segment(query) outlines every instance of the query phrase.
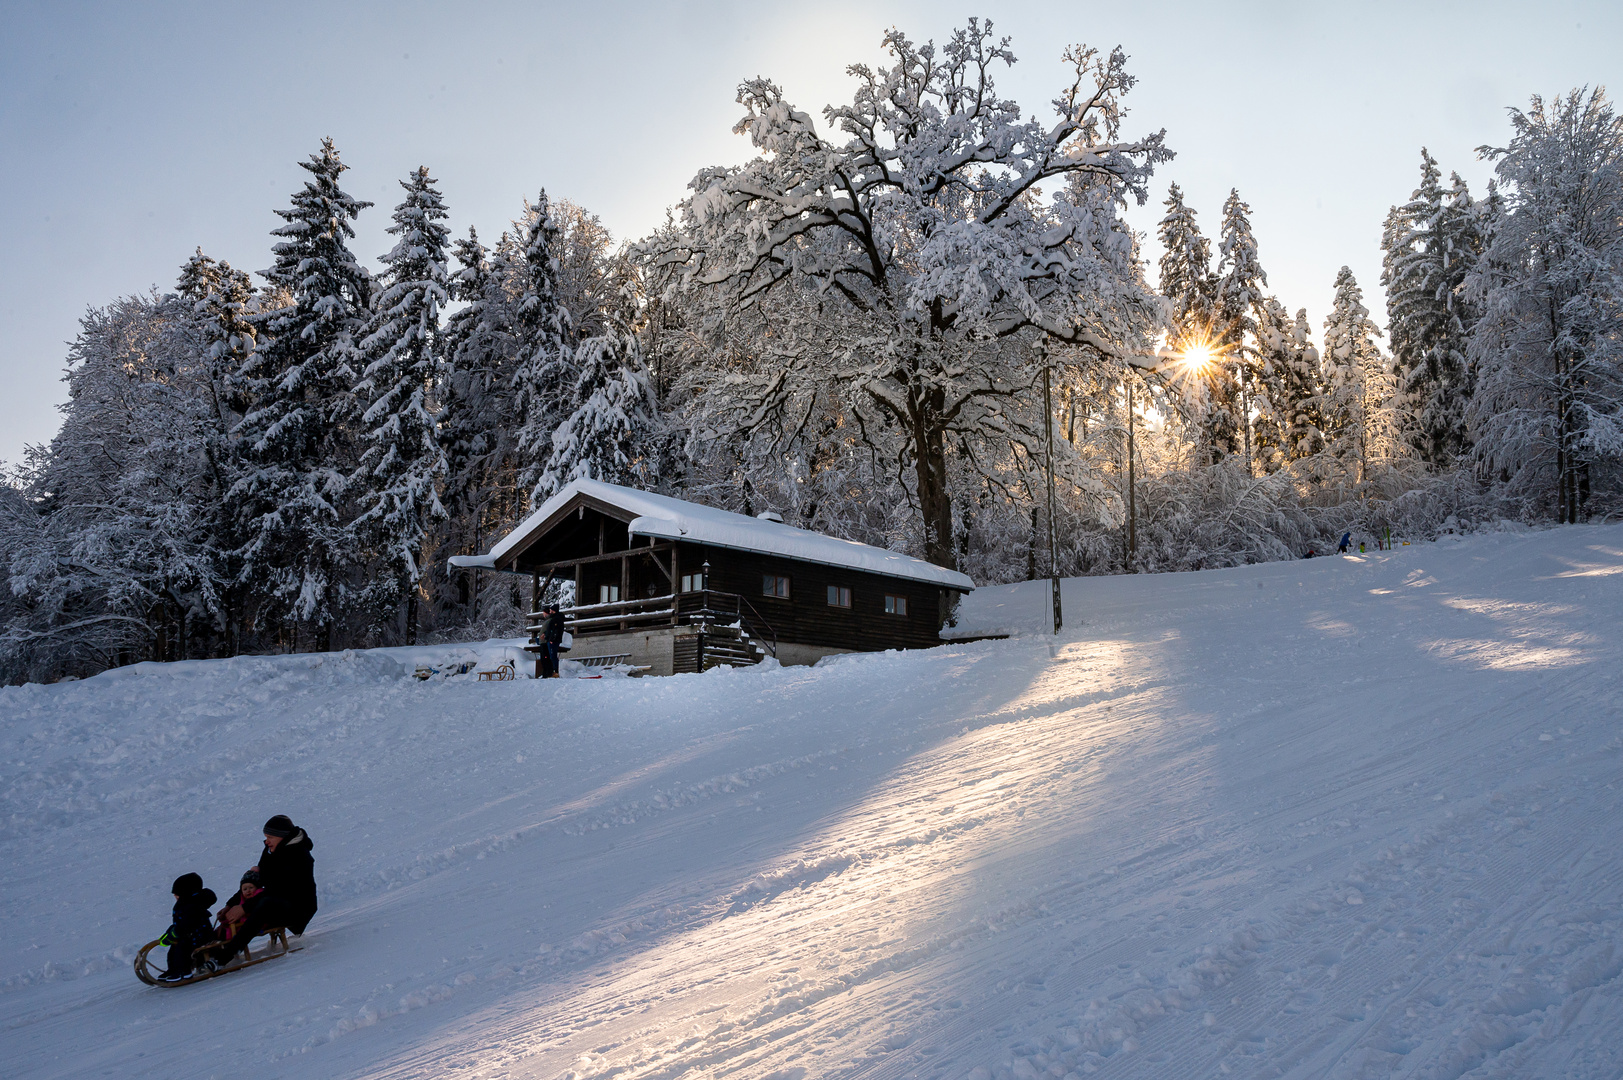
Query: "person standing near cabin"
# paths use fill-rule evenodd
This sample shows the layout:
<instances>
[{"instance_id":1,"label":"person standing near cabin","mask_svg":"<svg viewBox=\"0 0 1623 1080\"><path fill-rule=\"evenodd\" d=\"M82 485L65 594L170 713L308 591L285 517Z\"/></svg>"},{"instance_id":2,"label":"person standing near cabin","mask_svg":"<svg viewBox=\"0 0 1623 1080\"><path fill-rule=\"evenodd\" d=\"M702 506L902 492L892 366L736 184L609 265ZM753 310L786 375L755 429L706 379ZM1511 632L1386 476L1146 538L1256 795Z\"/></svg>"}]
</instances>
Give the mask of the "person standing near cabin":
<instances>
[{"instance_id":1,"label":"person standing near cabin","mask_svg":"<svg viewBox=\"0 0 1623 1080\"><path fill-rule=\"evenodd\" d=\"M553 603L546 607L547 616L543 623L542 634L543 678L560 678L559 670L560 648L564 631L564 618L557 604Z\"/></svg>"}]
</instances>

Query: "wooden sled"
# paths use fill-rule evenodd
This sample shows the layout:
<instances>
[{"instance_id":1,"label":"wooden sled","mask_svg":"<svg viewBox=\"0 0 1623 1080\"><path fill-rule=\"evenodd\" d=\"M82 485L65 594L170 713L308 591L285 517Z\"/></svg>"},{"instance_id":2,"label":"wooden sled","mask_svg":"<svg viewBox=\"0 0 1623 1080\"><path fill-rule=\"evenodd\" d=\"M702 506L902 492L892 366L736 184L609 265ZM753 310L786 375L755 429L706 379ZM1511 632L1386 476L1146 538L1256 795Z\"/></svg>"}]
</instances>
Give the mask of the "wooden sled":
<instances>
[{"instance_id":1,"label":"wooden sled","mask_svg":"<svg viewBox=\"0 0 1623 1080\"><path fill-rule=\"evenodd\" d=\"M161 940L150 942L141 949L134 961L134 972L141 982L162 988L184 986L279 958L293 951L300 951L300 947L289 947L284 928L267 930L268 941L259 947L259 955L255 955L252 943L232 963L217 967L208 957L208 951L222 943L215 940L193 950L194 967L193 974L185 979L166 981L159 978L164 969L155 969L148 961L148 955L153 949L161 947Z\"/></svg>"}]
</instances>

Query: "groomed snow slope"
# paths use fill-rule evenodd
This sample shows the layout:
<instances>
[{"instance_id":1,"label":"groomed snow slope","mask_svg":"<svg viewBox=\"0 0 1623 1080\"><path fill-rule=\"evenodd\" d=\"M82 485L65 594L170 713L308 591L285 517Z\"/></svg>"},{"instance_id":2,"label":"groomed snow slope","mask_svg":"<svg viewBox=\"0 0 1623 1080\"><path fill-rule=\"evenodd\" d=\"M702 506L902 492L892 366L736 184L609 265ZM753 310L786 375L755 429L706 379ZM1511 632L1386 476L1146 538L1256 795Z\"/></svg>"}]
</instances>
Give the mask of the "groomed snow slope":
<instances>
[{"instance_id":1,"label":"groomed snow slope","mask_svg":"<svg viewBox=\"0 0 1623 1080\"><path fill-rule=\"evenodd\" d=\"M0 1072L7 1077L1034 1077L1616 1077L1623 1073L1623 680L1623 527L1576 527L1198 574L1067 582L1067 631L776 669L640 680L415 683L391 652L138 666L76 684L0 689ZM134 981L128 958L167 923L169 880L194 868L223 896L258 850L258 825L283 811L313 834L323 906L295 956L193 987L153 990ZM974 593L965 625L1039 625L1044 583Z\"/></svg>"}]
</instances>

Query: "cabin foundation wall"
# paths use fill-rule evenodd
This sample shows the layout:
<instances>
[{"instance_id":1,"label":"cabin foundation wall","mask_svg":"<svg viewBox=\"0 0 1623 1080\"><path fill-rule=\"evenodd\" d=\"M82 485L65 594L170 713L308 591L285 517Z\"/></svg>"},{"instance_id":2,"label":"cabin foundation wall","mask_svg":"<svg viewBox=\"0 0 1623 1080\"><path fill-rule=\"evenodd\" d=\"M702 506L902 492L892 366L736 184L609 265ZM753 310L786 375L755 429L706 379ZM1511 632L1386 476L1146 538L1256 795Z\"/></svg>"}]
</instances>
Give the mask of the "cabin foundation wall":
<instances>
[{"instance_id":1,"label":"cabin foundation wall","mask_svg":"<svg viewBox=\"0 0 1623 1080\"><path fill-rule=\"evenodd\" d=\"M625 663L649 668L648 675L670 675L674 673L675 638L679 636L690 636L695 628L685 626L605 634L575 635L572 650L562 657L577 661L598 657L626 655Z\"/></svg>"},{"instance_id":2,"label":"cabin foundation wall","mask_svg":"<svg viewBox=\"0 0 1623 1080\"><path fill-rule=\"evenodd\" d=\"M777 648L777 658L783 666L809 666L828 656L849 653L856 650L786 642L779 642Z\"/></svg>"},{"instance_id":3,"label":"cabin foundation wall","mask_svg":"<svg viewBox=\"0 0 1623 1080\"><path fill-rule=\"evenodd\" d=\"M675 672L677 655L683 645L696 635L698 629L692 625L607 634L575 635L573 648L562 657L578 661L599 657L626 656L625 663L649 668L647 675L670 675ZM785 666L810 666L827 656L854 652L850 649L779 641L777 648L777 659Z\"/></svg>"}]
</instances>

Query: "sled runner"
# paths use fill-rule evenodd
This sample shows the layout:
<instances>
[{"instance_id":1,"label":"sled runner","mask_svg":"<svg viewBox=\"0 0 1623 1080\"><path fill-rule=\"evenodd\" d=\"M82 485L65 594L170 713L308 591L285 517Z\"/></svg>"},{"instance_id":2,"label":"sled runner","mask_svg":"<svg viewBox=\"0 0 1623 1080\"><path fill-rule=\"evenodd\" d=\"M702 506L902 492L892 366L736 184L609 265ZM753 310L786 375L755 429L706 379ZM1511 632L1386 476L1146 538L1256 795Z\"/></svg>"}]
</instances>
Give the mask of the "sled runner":
<instances>
[{"instance_id":1,"label":"sled runner","mask_svg":"<svg viewBox=\"0 0 1623 1080\"><path fill-rule=\"evenodd\" d=\"M193 950L194 972L186 978L171 981L161 979L162 969L156 969L148 963L148 955L152 950L161 946L161 939L150 942L141 949L134 961L134 971L139 980L151 986L170 987L186 985L275 959L300 948L288 946L285 928L267 930L268 941L260 946L256 955L252 944L228 964L218 967L208 955L208 951L222 943L212 942Z\"/></svg>"}]
</instances>

